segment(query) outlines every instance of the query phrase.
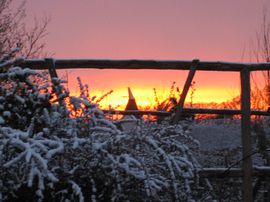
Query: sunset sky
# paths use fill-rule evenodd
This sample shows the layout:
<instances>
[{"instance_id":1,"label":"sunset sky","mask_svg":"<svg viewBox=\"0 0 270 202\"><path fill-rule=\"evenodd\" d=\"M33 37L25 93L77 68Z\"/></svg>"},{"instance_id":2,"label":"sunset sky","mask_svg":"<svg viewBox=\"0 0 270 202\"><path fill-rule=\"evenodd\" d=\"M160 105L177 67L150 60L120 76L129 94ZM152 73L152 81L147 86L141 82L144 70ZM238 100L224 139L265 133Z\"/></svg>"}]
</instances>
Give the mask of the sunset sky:
<instances>
[{"instance_id":1,"label":"sunset sky","mask_svg":"<svg viewBox=\"0 0 270 202\"><path fill-rule=\"evenodd\" d=\"M173 0L77 0L27 0L27 22L32 23L34 17L41 18L47 15L52 19L48 27L49 34L46 38L46 50L54 54L54 58L81 58L104 59L145 59L174 60L191 60L197 58L201 60L222 61L249 61L248 50L262 22L263 8L267 8L270 13L270 0L264 0ZM106 100L113 104L118 103L126 103L127 87L131 87L139 105L146 105L153 102L153 88L156 87L161 96L166 97L172 82L176 80L177 86L182 87L188 72L181 71L119 70L74 70L61 71L60 76L68 75L69 87L74 94L77 90L76 77L80 76L83 82L88 84L93 93L97 94L104 93L112 89L114 93ZM225 101L239 94L239 75L235 73L200 72L194 77L196 82L194 100L198 102L220 102Z\"/></svg>"}]
</instances>

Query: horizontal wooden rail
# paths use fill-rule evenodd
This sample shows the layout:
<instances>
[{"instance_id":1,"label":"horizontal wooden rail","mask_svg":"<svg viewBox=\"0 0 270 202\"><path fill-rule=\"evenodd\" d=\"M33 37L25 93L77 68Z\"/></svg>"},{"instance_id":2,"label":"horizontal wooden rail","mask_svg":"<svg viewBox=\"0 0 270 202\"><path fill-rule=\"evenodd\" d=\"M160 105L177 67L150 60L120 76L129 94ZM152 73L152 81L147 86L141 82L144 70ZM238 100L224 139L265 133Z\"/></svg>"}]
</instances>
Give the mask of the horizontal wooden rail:
<instances>
[{"instance_id":1,"label":"horizontal wooden rail","mask_svg":"<svg viewBox=\"0 0 270 202\"><path fill-rule=\"evenodd\" d=\"M229 177L234 178L238 178L243 177L243 170L240 168L230 168L232 169L224 168L203 168L198 171L200 177L205 178L225 178ZM253 167L252 174L253 177L270 177L270 167Z\"/></svg>"},{"instance_id":2,"label":"horizontal wooden rail","mask_svg":"<svg viewBox=\"0 0 270 202\"><path fill-rule=\"evenodd\" d=\"M53 59L55 63L57 69L93 68L100 69L144 69L167 70L189 70L190 66L192 65L192 61L170 60L166 61L158 60L108 60L86 59ZM211 71L241 71L244 67L248 67L249 71L264 70L270 70L270 63L240 63L224 62L216 61L218 62L210 61L200 61L196 70ZM45 59L31 59L29 60L25 60L22 62L18 62L17 65L34 69L40 70L49 69Z\"/></svg>"},{"instance_id":3,"label":"horizontal wooden rail","mask_svg":"<svg viewBox=\"0 0 270 202\"><path fill-rule=\"evenodd\" d=\"M240 115L241 113L241 111L240 110L228 109L216 109L198 108L183 108L183 111L181 111L185 114L211 114L230 115ZM103 110L105 114L106 113L114 114L129 115L144 115L163 116L170 116L171 114L171 112L161 111L157 111L133 110L127 110L123 111L119 110ZM270 111L259 111L255 110L257 111L251 111L251 115L268 116L270 116Z\"/></svg>"}]
</instances>

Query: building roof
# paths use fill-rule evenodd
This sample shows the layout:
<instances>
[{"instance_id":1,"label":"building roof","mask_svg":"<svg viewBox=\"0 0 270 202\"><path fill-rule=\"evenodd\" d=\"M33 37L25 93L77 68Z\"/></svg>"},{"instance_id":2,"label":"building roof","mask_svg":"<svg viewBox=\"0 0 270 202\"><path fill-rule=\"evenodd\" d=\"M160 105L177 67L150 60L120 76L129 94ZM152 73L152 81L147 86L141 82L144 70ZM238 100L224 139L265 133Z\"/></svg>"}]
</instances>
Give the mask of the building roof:
<instances>
[{"instance_id":1,"label":"building roof","mask_svg":"<svg viewBox=\"0 0 270 202\"><path fill-rule=\"evenodd\" d=\"M128 87L128 91L129 99L127 104L125 110L138 110L138 107L137 106L135 97L134 97L132 92L130 88L131 87Z\"/></svg>"}]
</instances>

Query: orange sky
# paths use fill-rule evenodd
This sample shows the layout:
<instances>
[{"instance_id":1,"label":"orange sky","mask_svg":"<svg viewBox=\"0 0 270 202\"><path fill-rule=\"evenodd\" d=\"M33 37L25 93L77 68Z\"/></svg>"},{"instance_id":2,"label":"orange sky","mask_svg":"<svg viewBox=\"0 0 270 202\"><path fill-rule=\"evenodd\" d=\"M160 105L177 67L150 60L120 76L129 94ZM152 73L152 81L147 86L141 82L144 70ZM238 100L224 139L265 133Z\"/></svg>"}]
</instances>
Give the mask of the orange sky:
<instances>
[{"instance_id":1,"label":"orange sky","mask_svg":"<svg viewBox=\"0 0 270 202\"><path fill-rule=\"evenodd\" d=\"M56 58L131 59L190 60L197 58L201 60L242 61L248 61L249 57L245 53L261 24L263 7L270 9L270 0L228 0L224 1L208 0L201 1L191 0L116 0L112 1L102 0L73 1L61 0L27 0L27 22L32 23L34 15L39 18L45 15L52 17L48 29L49 34L46 39L48 53L52 52ZM80 76L84 83L88 83L93 94L99 94L111 90L115 90L108 101L109 103L126 103L127 87L131 87L139 105L149 100L153 102L153 87L157 88L163 98L174 80L179 87L183 86L187 73L182 71L160 71L140 70L136 71L122 70L87 70L73 70L61 71L60 75L64 77L68 73L69 87L74 94L77 88L76 77ZM193 80L196 80L194 101L203 102L211 101L222 102L239 95L239 77L236 73L198 72ZM23 1L17 0L16 3Z\"/></svg>"},{"instance_id":2,"label":"orange sky","mask_svg":"<svg viewBox=\"0 0 270 202\"><path fill-rule=\"evenodd\" d=\"M66 70L60 71L60 75L65 79L68 80L68 86L75 95L79 90L78 85L72 85L77 83L76 76L79 75L83 83L89 85L91 95L95 95L100 96L110 90L115 90L108 98L104 100L103 104L106 105L109 103L114 106L119 104L123 106L127 101L127 87L131 87L134 95L136 97L138 105L143 106L152 106L154 103L154 93L153 88L156 88L158 96L161 101L168 97L171 85L175 81L177 86L181 90L184 84L188 71L172 71L166 70L164 71L152 70L89 70L81 69L83 70ZM218 103L226 101L234 97L239 95L239 91L237 87L239 86L239 79L237 73L219 72L197 72L194 78L195 84L195 93L193 98L193 102L218 102ZM188 95L187 102L190 102L190 95Z\"/></svg>"}]
</instances>

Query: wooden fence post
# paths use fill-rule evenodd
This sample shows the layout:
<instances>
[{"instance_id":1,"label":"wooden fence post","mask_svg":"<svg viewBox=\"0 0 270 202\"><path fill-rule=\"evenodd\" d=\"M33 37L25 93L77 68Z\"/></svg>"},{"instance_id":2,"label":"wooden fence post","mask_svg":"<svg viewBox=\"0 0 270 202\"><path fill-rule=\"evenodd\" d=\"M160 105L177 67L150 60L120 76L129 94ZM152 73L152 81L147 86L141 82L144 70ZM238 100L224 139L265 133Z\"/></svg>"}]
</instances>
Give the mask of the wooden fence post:
<instances>
[{"instance_id":1,"label":"wooden fence post","mask_svg":"<svg viewBox=\"0 0 270 202\"><path fill-rule=\"evenodd\" d=\"M59 95L61 95L61 91L60 89L55 87L55 84L59 83L57 82L59 81L54 80L58 78L57 71L56 73L56 68L54 59L50 58L45 58L45 61L47 65L47 67L49 71L50 76L52 84L54 84L52 87L53 89L53 91L56 95L59 102L63 107L64 105L64 101L62 97Z\"/></svg>"},{"instance_id":2,"label":"wooden fence post","mask_svg":"<svg viewBox=\"0 0 270 202\"><path fill-rule=\"evenodd\" d=\"M252 160L251 156L252 152L251 129L251 121L250 114L251 116L250 101L250 73L247 67L245 67L240 71L241 87L241 127L242 145L243 151L242 149L243 162L242 166L243 172L243 201L246 202L251 202L253 201L252 190Z\"/></svg>"},{"instance_id":3,"label":"wooden fence post","mask_svg":"<svg viewBox=\"0 0 270 202\"><path fill-rule=\"evenodd\" d=\"M56 78L58 78L56 70L55 65L54 59L50 58L45 58L45 63L46 63L48 67L46 68L48 68L51 79Z\"/></svg>"},{"instance_id":4,"label":"wooden fence post","mask_svg":"<svg viewBox=\"0 0 270 202\"><path fill-rule=\"evenodd\" d=\"M184 105L185 100L191 84L196 71L196 67L198 66L199 60L193 60L188 76L183 89L181 95L180 99L176 107L176 112L174 117L173 118L172 123L175 124L180 120L182 113L182 112Z\"/></svg>"}]
</instances>

